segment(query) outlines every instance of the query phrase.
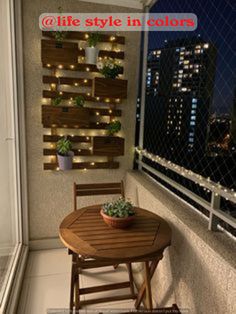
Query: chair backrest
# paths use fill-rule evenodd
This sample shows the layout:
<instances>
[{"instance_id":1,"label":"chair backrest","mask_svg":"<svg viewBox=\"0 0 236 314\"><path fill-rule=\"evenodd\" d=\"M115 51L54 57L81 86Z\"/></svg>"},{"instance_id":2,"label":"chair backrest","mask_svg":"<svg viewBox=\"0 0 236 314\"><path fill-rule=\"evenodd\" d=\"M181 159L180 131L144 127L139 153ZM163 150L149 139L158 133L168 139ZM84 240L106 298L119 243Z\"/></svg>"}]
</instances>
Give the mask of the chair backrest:
<instances>
[{"instance_id":1,"label":"chair backrest","mask_svg":"<svg viewBox=\"0 0 236 314\"><path fill-rule=\"evenodd\" d=\"M88 196L103 195L120 194L124 199L124 185L122 180L121 182L115 183L108 183L88 184L78 184L74 183L74 210L77 210L77 197L82 196Z\"/></svg>"}]
</instances>

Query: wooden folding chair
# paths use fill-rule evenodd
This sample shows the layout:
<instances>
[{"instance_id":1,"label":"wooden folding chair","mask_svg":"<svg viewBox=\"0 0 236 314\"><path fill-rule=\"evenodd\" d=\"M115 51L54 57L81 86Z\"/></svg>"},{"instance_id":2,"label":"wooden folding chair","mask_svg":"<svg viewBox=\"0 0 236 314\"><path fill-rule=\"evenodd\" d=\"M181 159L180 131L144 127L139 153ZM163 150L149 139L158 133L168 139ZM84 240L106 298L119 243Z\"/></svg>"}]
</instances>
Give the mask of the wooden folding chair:
<instances>
[{"instance_id":1,"label":"wooden folding chair","mask_svg":"<svg viewBox=\"0 0 236 314\"><path fill-rule=\"evenodd\" d=\"M135 298L133 278L132 269L132 263L126 264L127 266L129 277L129 285L120 284L113 284L104 286L100 286L89 288L79 289L79 275L84 268L88 269L109 266L107 261L98 260L100 261L93 260L92 263L89 257L79 255L69 250L69 254L72 254L72 265L71 278L70 301L70 309L72 314L74 306L77 311L79 309L82 302L80 302L80 295L89 293L94 292L98 292L116 289L115 286L119 288L124 288L128 286L130 287L131 295ZM84 196L107 195L119 195L124 198L125 198L123 181L117 183L111 183L89 184L78 184L74 183L74 190L73 194L74 198L74 210L77 210L77 198ZM96 299L90 300L90 304L111 301L111 298L104 298L100 299ZM115 269L118 265L111 263L110 266L113 266Z\"/></svg>"}]
</instances>

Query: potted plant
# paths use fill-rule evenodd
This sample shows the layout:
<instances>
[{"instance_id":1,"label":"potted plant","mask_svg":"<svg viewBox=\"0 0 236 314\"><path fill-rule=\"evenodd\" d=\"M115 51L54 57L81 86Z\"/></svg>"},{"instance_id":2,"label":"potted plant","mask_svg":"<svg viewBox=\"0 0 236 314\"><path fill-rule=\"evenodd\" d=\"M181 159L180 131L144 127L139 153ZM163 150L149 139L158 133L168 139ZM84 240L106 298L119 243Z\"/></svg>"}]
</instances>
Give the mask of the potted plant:
<instances>
[{"instance_id":1,"label":"potted plant","mask_svg":"<svg viewBox=\"0 0 236 314\"><path fill-rule=\"evenodd\" d=\"M83 107L85 102L85 98L81 95L79 95L75 97L74 100L74 105L78 107Z\"/></svg>"},{"instance_id":2,"label":"potted plant","mask_svg":"<svg viewBox=\"0 0 236 314\"><path fill-rule=\"evenodd\" d=\"M104 97L120 99L123 98L127 98L127 91L128 81L123 79L120 79L119 76L122 72L122 67L114 60L110 58L103 61L99 61L97 64L97 67L99 71L104 77L95 77L93 81L93 93L94 97Z\"/></svg>"},{"instance_id":3,"label":"potted plant","mask_svg":"<svg viewBox=\"0 0 236 314\"><path fill-rule=\"evenodd\" d=\"M72 163L74 154L72 150L71 152L72 146L72 144L70 140L68 140L66 136L62 138L57 142L57 155L59 167L62 170L68 170L72 169Z\"/></svg>"},{"instance_id":4,"label":"potted plant","mask_svg":"<svg viewBox=\"0 0 236 314\"><path fill-rule=\"evenodd\" d=\"M119 120L115 120L111 122L110 122L108 126L105 128L108 130L109 136L113 136L114 134L119 132L121 129L121 122Z\"/></svg>"},{"instance_id":5,"label":"potted plant","mask_svg":"<svg viewBox=\"0 0 236 314\"><path fill-rule=\"evenodd\" d=\"M61 103L62 99L62 98L58 96L59 97L57 97L53 99L52 100L52 104L55 106L57 106Z\"/></svg>"},{"instance_id":6,"label":"potted plant","mask_svg":"<svg viewBox=\"0 0 236 314\"><path fill-rule=\"evenodd\" d=\"M87 40L88 45L89 46L85 48L86 63L91 64L96 64L97 62L98 53L98 49L96 46L99 41L100 41L100 37L101 37L99 33L90 33Z\"/></svg>"},{"instance_id":7,"label":"potted plant","mask_svg":"<svg viewBox=\"0 0 236 314\"><path fill-rule=\"evenodd\" d=\"M100 213L105 223L114 228L122 229L127 227L131 224L135 217L135 211L133 206L131 202L127 201L123 198L119 198L119 199L113 202L107 203L103 205L101 210Z\"/></svg>"}]
</instances>

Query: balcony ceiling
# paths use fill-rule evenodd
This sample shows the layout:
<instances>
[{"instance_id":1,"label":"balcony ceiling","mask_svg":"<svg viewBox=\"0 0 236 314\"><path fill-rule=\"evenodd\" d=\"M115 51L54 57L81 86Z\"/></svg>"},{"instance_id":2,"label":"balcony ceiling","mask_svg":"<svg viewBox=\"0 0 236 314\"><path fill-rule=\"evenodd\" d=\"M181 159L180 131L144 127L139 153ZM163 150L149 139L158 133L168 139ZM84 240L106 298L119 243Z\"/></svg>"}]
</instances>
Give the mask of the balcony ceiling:
<instances>
[{"instance_id":1,"label":"balcony ceiling","mask_svg":"<svg viewBox=\"0 0 236 314\"><path fill-rule=\"evenodd\" d=\"M94 3L102 4L119 6L124 7L138 9L142 10L145 6L149 6L150 4L155 2L155 0L81 0L79 1Z\"/></svg>"}]
</instances>

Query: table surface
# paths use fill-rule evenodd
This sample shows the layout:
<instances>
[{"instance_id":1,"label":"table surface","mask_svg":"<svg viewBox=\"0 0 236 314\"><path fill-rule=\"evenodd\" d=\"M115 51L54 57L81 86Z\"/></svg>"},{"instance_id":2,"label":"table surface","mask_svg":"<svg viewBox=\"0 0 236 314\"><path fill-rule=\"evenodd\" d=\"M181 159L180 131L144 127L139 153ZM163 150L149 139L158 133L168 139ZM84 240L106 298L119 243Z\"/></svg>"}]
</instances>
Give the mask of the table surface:
<instances>
[{"instance_id":1,"label":"table surface","mask_svg":"<svg viewBox=\"0 0 236 314\"><path fill-rule=\"evenodd\" d=\"M131 226L125 229L115 229L107 225L100 214L101 204L80 209L69 214L61 223L59 234L64 245L76 253L98 259L115 259L119 260L140 259L147 257L153 257L170 245L171 241L171 229L165 220L158 216L146 210L135 207L136 215L135 219Z\"/></svg>"}]
</instances>

